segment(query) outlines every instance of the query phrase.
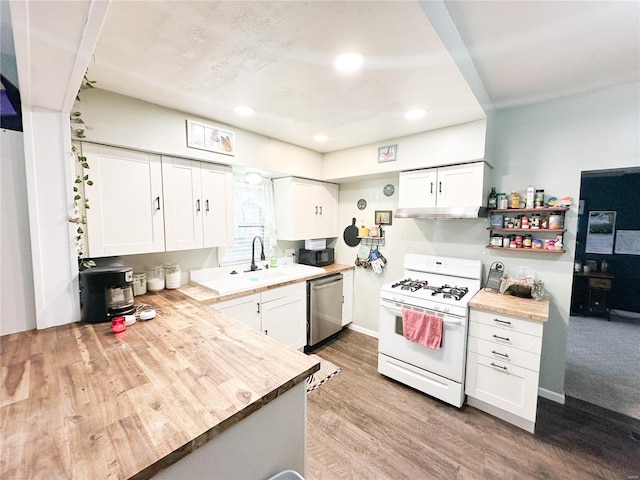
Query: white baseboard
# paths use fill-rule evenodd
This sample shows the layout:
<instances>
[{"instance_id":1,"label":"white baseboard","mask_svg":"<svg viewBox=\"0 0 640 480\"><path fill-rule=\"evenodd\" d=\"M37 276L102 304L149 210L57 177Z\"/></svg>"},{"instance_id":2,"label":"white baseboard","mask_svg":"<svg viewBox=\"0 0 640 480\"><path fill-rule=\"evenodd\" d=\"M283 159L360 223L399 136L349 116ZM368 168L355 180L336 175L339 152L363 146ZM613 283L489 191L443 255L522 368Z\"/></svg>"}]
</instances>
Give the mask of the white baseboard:
<instances>
[{"instance_id":1,"label":"white baseboard","mask_svg":"<svg viewBox=\"0 0 640 480\"><path fill-rule=\"evenodd\" d=\"M565 404L565 396L563 392L562 394L540 387L539 387L538 391L538 395L542 397L560 404Z\"/></svg>"},{"instance_id":2,"label":"white baseboard","mask_svg":"<svg viewBox=\"0 0 640 480\"><path fill-rule=\"evenodd\" d=\"M349 325L349 329L351 329L357 332L362 333L371 337L378 338L379 338L379 333L375 331L361 327L352 323Z\"/></svg>"},{"instance_id":3,"label":"white baseboard","mask_svg":"<svg viewBox=\"0 0 640 480\"><path fill-rule=\"evenodd\" d=\"M624 317L631 318L640 319L640 313L628 311L613 309L612 308L611 313L614 314Z\"/></svg>"}]
</instances>

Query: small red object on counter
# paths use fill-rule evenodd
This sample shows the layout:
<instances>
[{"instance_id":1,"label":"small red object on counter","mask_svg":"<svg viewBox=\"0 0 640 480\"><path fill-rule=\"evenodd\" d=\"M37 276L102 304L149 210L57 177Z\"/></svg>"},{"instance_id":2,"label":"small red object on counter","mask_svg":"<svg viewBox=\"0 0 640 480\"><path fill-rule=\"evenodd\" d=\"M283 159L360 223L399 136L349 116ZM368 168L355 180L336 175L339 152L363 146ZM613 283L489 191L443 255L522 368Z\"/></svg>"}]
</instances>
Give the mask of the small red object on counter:
<instances>
[{"instance_id":1,"label":"small red object on counter","mask_svg":"<svg viewBox=\"0 0 640 480\"><path fill-rule=\"evenodd\" d=\"M122 332L126 330L125 318L124 316L120 316L112 319L112 330L114 333L118 333Z\"/></svg>"}]
</instances>

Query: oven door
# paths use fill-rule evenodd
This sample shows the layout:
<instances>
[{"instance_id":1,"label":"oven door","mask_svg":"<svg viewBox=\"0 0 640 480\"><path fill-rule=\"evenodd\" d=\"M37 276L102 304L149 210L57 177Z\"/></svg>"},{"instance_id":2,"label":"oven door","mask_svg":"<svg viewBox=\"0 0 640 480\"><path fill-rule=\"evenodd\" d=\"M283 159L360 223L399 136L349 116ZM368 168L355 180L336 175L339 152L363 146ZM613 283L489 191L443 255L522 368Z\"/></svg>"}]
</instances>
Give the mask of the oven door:
<instances>
[{"instance_id":1,"label":"oven door","mask_svg":"<svg viewBox=\"0 0 640 480\"><path fill-rule=\"evenodd\" d=\"M379 326L379 353L383 354L459 383L463 383L467 340L467 318L460 317L427 310L387 300L381 300ZM443 330L441 347L437 351L406 339L402 332L402 308L415 310L443 317Z\"/></svg>"}]
</instances>

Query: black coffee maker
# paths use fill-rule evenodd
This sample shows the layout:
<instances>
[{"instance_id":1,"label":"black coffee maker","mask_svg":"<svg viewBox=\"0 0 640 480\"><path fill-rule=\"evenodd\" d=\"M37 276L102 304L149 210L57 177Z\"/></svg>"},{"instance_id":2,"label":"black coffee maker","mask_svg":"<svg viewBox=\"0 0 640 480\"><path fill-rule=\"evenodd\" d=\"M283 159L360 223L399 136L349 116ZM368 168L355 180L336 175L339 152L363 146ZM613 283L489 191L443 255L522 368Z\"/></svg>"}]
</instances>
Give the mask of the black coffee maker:
<instances>
[{"instance_id":1,"label":"black coffee maker","mask_svg":"<svg viewBox=\"0 0 640 480\"><path fill-rule=\"evenodd\" d=\"M106 322L117 316L133 314L135 310L133 296L133 270L129 267L98 267L80 272L80 291L81 319L86 322L93 323Z\"/></svg>"}]
</instances>

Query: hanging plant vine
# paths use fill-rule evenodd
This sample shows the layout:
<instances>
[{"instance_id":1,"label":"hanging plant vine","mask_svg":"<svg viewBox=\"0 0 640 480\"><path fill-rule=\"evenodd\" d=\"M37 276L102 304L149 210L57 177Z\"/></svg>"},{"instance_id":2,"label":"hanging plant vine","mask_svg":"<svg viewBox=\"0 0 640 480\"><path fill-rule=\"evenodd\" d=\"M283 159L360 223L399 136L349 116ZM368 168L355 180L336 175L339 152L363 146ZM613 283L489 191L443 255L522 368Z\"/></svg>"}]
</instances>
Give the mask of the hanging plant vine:
<instances>
[{"instance_id":1,"label":"hanging plant vine","mask_svg":"<svg viewBox=\"0 0 640 480\"><path fill-rule=\"evenodd\" d=\"M86 194L86 187L94 184L87 172L90 168L86 157L82 155L79 148L74 142L85 138L85 132L86 124L82 118L82 114L76 107L77 103L81 101L80 96L80 92L87 89L94 88L95 81L89 80L85 72L82 83L76 97L76 103L74 111L70 115L70 124L72 143L72 153L75 159L75 168L77 173L74 182L73 190L74 216L71 221L77 224L76 231L76 241L78 261L80 269L86 269L95 266L94 262L85 258L85 251L84 238L86 226L86 210L90 208L89 199Z\"/></svg>"}]
</instances>

